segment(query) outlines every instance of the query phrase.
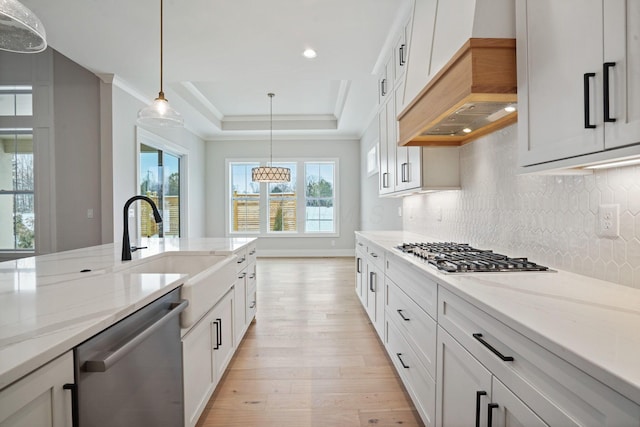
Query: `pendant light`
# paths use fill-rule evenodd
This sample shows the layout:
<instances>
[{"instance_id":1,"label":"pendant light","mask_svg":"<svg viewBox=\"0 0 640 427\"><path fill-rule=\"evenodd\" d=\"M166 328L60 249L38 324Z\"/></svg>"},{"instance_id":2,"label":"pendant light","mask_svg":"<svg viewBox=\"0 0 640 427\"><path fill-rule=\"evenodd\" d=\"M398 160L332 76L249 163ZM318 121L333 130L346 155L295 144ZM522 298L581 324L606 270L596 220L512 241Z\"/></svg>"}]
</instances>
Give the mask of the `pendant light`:
<instances>
[{"instance_id":1,"label":"pendant light","mask_svg":"<svg viewBox=\"0 0 640 427\"><path fill-rule=\"evenodd\" d=\"M47 46L46 37L46 33L43 25L35 14L17 0L0 0L0 50L3 50L16 53L36 53L44 51Z\"/></svg>"},{"instance_id":2,"label":"pendant light","mask_svg":"<svg viewBox=\"0 0 640 427\"><path fill-rule=\"evenodd\" d=\"M184 123L182 116L177 111L170 107L168 100L164 97L163 86L163 0L160 0L160 90L157 98L149 105L138 112L138 116L137 123L142 125L166 127L182 127Z\"/></svg>"},{"instance_id":3,"label":"pendant light","mask_svg":"<svg viewBox=\"0 0 640 427\"><path fill-rule=\"evenodd\" d=\"M257 182L275 183L290 182L291 178L291 172L289 168L277 167L272 166L272 149L273 119L272 108L274 93L269 93L267 94L270 99L270 160L267 166L263 166L252 168L252 181Z\"/></svg>"}]
</instances>

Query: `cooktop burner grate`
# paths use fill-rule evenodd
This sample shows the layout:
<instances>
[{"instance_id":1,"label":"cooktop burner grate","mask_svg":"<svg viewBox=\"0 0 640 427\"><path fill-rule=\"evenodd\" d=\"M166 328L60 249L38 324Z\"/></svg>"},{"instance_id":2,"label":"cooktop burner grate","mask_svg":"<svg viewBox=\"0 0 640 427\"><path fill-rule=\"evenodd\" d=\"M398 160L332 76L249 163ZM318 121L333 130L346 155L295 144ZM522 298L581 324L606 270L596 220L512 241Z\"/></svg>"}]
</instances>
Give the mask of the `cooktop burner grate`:
<instances>
[{"instance_id":1,"label":"cooktop burner grate","mask_svg":"<svg viewBox=\"0 0 640 427\"><path fill-rule=\"evenodd\" d=\"M485 272L497 272L552 271L548 267L537 264L523 257L513 258L488 250L477 249L469 245L451 242L429 242L427 243L403 243L395 248L405 253L412 254L426 261L440 270L450 273Z\"/></svg>"}]
</instances>

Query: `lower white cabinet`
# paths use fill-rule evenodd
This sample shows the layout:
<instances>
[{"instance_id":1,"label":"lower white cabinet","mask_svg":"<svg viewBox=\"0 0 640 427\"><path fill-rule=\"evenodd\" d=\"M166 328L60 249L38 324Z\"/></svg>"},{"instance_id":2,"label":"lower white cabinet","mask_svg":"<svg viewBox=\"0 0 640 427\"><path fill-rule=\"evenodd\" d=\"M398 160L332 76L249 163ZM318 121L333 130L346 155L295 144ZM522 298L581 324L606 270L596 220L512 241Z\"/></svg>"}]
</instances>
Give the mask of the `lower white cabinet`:
<instances>
[{"instance_id":1,"label":"lower white cabinet","mask_svg":"<svg viewBox=\"0 0 640 427\"><path fill-rule=\"evenodd\" d=\"M376 265L371 262L367 262L367 273L366 290L367 294L366 301L366 309L370 319L381 339L384 339L384 311L385 304L384 293L384 273Z\"/></svg>"},{"instance_id":2,"label":"lower white cabinet","mask_svg":"<svg viewBox=\"0 0 640 427\"><path fill-rule=\"evenodd\" d=\"M477 376L479 372L488 373L492 381L493 395L484 380L482 387L467 392L485 390L490 401L481 398L480 417L481 425L487 425L489 409L496 420L491 426L516 425L584 426L631 427L640 427L640 407L615 391L484 312L457 295L441 286L438 291L438 374L436 380L438 387L438 426L459 426L458 422L449 422L447 416L453 417L467 414L466 420L474 420L467 415L475 411L476 405L472 400L473 396L466 396L463 402L451 403L450 391L463 377L468 381L470 376ZM451 369L454 359L465 360L464 367Z\"/></svg>"},{"instance_id":3,"label":"lower white cabinet","mask_svg":"<svg viewBox=\"0 0 640 427\"><path fill-rule=\"evenodd\" d=\"M65 384L74 384L74 368L72 351L65 354L52 361L6 388L0 391L0 427L72 427L71 404L72 400L71 391L63 388Z\"/></svg>"},{"instance_id":4,"label":"lower white cabinet","mask_svg":"<svg viewBox=\"0 0 640 427\"><path fill-rule=\"evenodd\" d=\"M185 416L185 426L190 427L196 424L226 367L233 353L234 347L232 320L233 288L182 338L183 348L183 373Z\"/></svg>"}]
</instances>

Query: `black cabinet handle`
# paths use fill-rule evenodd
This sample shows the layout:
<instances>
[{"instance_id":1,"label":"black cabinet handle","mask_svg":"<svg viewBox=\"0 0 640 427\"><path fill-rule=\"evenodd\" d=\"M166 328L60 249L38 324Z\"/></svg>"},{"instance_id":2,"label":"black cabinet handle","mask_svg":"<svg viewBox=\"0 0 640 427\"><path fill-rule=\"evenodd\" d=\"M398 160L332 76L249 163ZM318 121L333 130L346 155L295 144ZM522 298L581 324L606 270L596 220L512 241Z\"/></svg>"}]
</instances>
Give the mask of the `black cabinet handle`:
<instances>
[{"instance_id":1,"label":"black cabinet handle","mask_svg":"<svg viewBox=\"0 0 640 427\"><path fill-rule=\"evenodd\" d=\"M375 292L375 290L373 287L373 281L375 277L376 272L370 272L369 275L369 288L371 292Z\"/></svg>"},{"instance_id":2,"label":"black cabinet handle","mask_svg":"<svg viewBox=\"0 0 640 427\"><path fill-rule=\"evenodd\" d=\"M72 427L78 427L79 425L78 399L78 395L77 384L72 383L68 383L63 385L63 390L71 390L72 416Z\"/></svg>"},{"instance_id":3,"label":"black cabinet handle","mask_svg":"<svg viewBox=\"0 0 640 427\"><path fill-rule=\"evenodd\" d=\"M503 361L513 361L514 359L513 357L509 356L505 356L487 342L483 339L483 335L480 333L473 333L472 336L488 349L497 356Z\"/></svg>"},{"instance_id":4,"label":"black cabinet handle","mask_svg":"<svg viewBox=\"0 0 640 427\"><path fill-rule=\"evenodd\" d=\"M408 182L409 180L408 175L408 163L402 163L401 168L401 182Z\"/></svg>"},{"instance_id":5,"label":"black cabinet handle","mask_svg":"<svg viewBox=\"0 0 640 427\"><path fill-rule=\"evenodd\" d=\"M405 48L406 48L405 44L402 44L399 49L399 64L400 66L404 66L406 62L405 55Z\"/></svg>"},{"instance_id":6,"label":"black cabinet handle","mask_svg":"<svg viewBox=\"0 0 640 427\"><path fill-rule=\"evenodd\" d=\"M402 309L397 309L397 311L401 318L405 321L410 321L410 318L405 317L402 312Z\"/></svg>"},{"instance_id":7,"label":"black cabinet handle","mask_svg":"<svg viewBox=\"0 0 640 427\"><path fill-rule=\"evenodd\" d=\"M589 129L596 128L596 125L590 124L590 109L589 105L590 97L590 91L589 80L591 77L595 77L595 73L585 73L583 77L584 87L584 125L585 129Z\"/></svg>"},{"instance_id":8,"label":"black cabinet handle","mask_svg":"<svg viewBox=\"0 0 640 427\"><path fill-rule=\"evenodd\" d=\"M370 253L373 258L377 258L379 256L375 253L372 252Z\"/></svg>"},{"instance_id":9,"label":"black cabinet handle","mask_svg":"<svg viewBox=\"0 0 640 427\"><path fill-rule=\"evenodd\" d=\"M381 82L381 94L383 97L386 96L387 92L387 80L385 77Z\"/></svg>"},{"instance_id":10,"label":"black cabinet handle","mask_svg":"<svg viewBox=\"0 0 640 427\"><path fill-rule=\"evenodd\" d=\"M238 276L238 279L244 279L246 276L246 272L243 273Z\"/></svg>"},{"instance_id":11,"label":"black cabinet handle","mask_svg":"<svg viewBox=\"0 0 640 427\"><path fill-rule=\"evenodd\" d=\"M237 260L237 264L240 264L244 262L245 261L245 257L243 255L243 257Z\"/></svg>"},{"instance_id":12,"label":"black cabinet handle","mask_svg":"<svg viewBox=\"0 0 640 427\"><path fill-rule=\"evenodd\" d=\"M221 336L221 320L222 319L218 318L213 322L215 324L216 330L216 342L215 346L212 350L218 350L220 347L222 343Z\"/></svg>"},{"instance_id":13,"label":"black cabinet handle","mask_svg":"<svg viewBox=\"0 0 640 427\"><path fill-rule=\"evenodd\" d=\"M493 409L495 409L499 407L499 405L495 403L489 403L488 406L488 410L487 427L492 427L492 415Z\"/></svg>"},{"instance_id":14,"label":"black cabinet handle","mask_svg":"<svg viewBox=\"0 0 640 427\"><path fill-rule=\"evenodd\" d=\"M405 364L401 356L402 356L402 353L396 353L397 356L400 361L401 364L403 368L407 369L411 368L409 366Z\"/></svg>"},{"instance_id":15,"label":"black cabinet handle","mask_svg":"<svg viewBox=\"0 0 640 427\"><path fill-rule=\"evenodd\" d=\"M603 96L604 110L604 122L616 122L616 119L610 116L610 68L614 67L617 64L614 62L607 62L603 64L603 72L604 92Z\"/></svg>"},{"instance_id":16,"label":"black cabinet handle","mask_svg":"<svg viewBox=\"0 0 640 427\"><path fill-rule=\"evenodd\" d=\"M362 268L361 270L362 262L362 258L357 257L357 273L362 273Z\"/></svg>"},{"instance_id":17,"label":"black cabinet handle","mask_svg":"<svg viewBox=\"0 0 640 427\"><path fill-rule=\"evenodd\" d=\"M386 172L382 174L382 186L383 188L387 188L389 187L388 180L388 175L390 175Z\"/></svg>"},{"instance_id":18,"label":"black cabinet handle","mask_svg":"<svg viewBox=\"0 0 640 427\"><path fill-rule=\"evenodd\" d=\"M250 304L249 308L252 309L256 306L256 302L254 301L252 301L251 306Z\"/></svg>"},{"instance_id":19,"label":"black cabinet handle","mask_svg":"<svg viewBox=\"0 0 640 427\"><path fill-rule=\"evenodd\" d=\"M475 423L475 427L480 427L480 417L481 403L480 401L482 396L486 396L488 392L484 391L477 391L476 394L476 408Z\"/></svg>"}]
</instances>

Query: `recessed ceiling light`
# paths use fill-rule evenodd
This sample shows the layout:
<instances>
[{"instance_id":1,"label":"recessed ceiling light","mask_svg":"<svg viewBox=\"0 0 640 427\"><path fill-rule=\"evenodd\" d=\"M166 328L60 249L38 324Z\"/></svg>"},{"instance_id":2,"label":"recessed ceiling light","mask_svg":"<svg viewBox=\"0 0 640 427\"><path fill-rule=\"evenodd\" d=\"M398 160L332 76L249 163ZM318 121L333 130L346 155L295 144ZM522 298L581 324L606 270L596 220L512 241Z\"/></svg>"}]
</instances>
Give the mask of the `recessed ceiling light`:
<instances>
[{"instance_id":1,"label":"recessed ceiling light","mask_svg":"<svg viewBox=\"0 0 640 427\"><path fill-rule=\"evenodd\" d=\"M303 55L305 57L309 59L312 59L316 57L317 56L317 52L314 49L308 48L304 50Z\"/></svg>"},{"instance_id":2,"label":"recessed ceiling light","mask_svg":"<svg viewBox=\"0 0 640 427\"><path fill-rule=\"evenodd\" d=\"M469 128L464 128L463 131L465 133L470 133L473 131Z\"/></svg>"},{"instance_id":3,"label":"recessed ceiling light","mask_svg":"<svg viewBox=\"0 0 640 427\"><path fill-rule=\"evenodd\" d=\"M510 106L508 106L504 108L505 111L511 113L511 112L515 112L516 111L516 107L512 105Z\"/></svg>"}]
</instances>

